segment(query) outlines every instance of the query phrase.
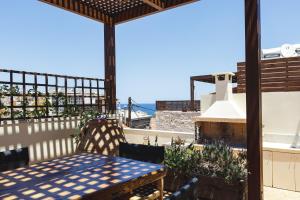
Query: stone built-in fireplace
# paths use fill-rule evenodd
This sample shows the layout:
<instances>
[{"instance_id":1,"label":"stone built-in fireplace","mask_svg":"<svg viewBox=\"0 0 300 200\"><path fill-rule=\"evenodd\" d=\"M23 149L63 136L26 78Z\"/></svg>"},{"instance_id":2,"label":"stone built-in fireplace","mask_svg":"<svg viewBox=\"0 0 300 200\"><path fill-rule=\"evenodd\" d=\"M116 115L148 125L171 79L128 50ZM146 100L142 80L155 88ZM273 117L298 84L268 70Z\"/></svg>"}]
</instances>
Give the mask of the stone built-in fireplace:
<instances>
[{"instance_id":1,"label":"stone built-in fireplace","mask_svg":"<svg viewBox=\"0 0 300 200\"><path fill-rule=\"evenodd\" d=\"M246 116L244 112L237 106L233 98L232 87L232 78L235 74L228 72L224 73L219 73L214 75L215 79L216 93L215 98L215 102L203 113L201 115L194 118L196 130L195 132L196 136L196 141L200 143L204 141L219 140L223 140L227 143L234 146L246 146Z\"/></svg>"}]
</instances>

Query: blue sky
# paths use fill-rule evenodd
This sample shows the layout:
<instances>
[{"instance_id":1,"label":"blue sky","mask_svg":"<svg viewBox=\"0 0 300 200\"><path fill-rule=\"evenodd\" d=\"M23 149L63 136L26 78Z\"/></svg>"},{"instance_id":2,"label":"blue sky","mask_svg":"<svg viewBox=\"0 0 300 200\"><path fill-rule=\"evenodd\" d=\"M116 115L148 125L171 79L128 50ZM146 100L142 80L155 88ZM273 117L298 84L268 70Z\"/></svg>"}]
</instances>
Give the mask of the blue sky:
<instances>
[{"instance_id":1,"label":"blue sky","mask_svg":"<svg viewBox=\"0 0 300 200\"><path fill-rule=\"evenodd\" d=\"M132 96L136 101L145 103L157 100L178 100L189 99L189 76L208 74L220 71L236 71L236 62L244 60L244 9L243 0L203 0L199 2L117 26L117 95L121 102L126 102L128 97ZM0 67L3 68L42 72L103 78L104 71L103 44L103 28L102 24L39 2L35 0L0 0ZM285 43L300 43L300 29L297 23L300 18L300 0L262 0L262 48L268 48L280 46ZM214 88L205 84L197 84L196 98Z\"/></svg>"}]
</instances>

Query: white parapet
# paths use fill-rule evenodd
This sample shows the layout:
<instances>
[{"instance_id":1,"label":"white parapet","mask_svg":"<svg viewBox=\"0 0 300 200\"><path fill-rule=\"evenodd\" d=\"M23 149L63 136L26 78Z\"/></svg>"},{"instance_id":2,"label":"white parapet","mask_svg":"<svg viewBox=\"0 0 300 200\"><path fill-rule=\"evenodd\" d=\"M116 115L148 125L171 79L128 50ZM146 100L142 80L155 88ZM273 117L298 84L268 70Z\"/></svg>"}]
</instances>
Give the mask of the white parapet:
<instances>
[{"instance_id":1,"label":"white parapet","mask_svg":"<svg viewBox=\"0 0 300 200\"><path fill-rule=\"evenodd\" d=\"M141 144L144 143L144 137L149 137L151 144L155 144L154 143L156 136L158 137L158 144L161 145L171 142L171 139L174 138L174 139L179 137L189 143L189 142L193 142L194 138L194 134L193 133L179 132L169 131L153 130L141 129L137 129L125 128L124 130L125 136L127 141L131 143L137 143Z\"/></svg>"}]
</instances>

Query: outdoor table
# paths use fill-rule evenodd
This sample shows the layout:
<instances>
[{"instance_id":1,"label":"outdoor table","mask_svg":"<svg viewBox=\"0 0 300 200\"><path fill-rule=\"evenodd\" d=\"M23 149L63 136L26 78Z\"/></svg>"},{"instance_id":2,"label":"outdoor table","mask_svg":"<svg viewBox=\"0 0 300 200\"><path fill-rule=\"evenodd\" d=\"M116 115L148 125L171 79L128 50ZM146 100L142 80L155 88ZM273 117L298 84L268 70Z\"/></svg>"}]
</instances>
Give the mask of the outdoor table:
<instances>
[{"instance_id":1,"label":"outdoor table","mask_svg":"<svg viewBox=\"0 0 300 200\"><path fill-rule=\"evenodd\" d=\"M125 158L100 155L98 154L83 153L61 158L32 165L29 167L2 172L0 174L0 199L10 200L15 199L45 199L49 200L54 199L97 199L102 200L111 199L116 196L126 194L139 187L149 183L157 182L158 188L163 194L163 179L166 173L163 166L155 164L143 162Z\"/></svg>"}]
</instances>

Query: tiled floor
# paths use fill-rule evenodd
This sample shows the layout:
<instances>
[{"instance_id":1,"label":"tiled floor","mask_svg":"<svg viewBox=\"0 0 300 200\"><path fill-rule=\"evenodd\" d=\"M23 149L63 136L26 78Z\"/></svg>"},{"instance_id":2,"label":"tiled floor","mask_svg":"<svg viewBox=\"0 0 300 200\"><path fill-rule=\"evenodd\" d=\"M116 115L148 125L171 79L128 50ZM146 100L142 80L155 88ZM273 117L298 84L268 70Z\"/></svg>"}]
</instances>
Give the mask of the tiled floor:
<instances>
[{"instance_id":1,"label":"tiled floor","mask_svg":"<svg viewBox=\"0 0 300 200\"><path fill-rule=\"evenodd\" d=\"M284 190L274 188L266 187L264 189L264 194L265 200L300 200L300 192L295 192Z\"/></svg>"}]
</instances>

